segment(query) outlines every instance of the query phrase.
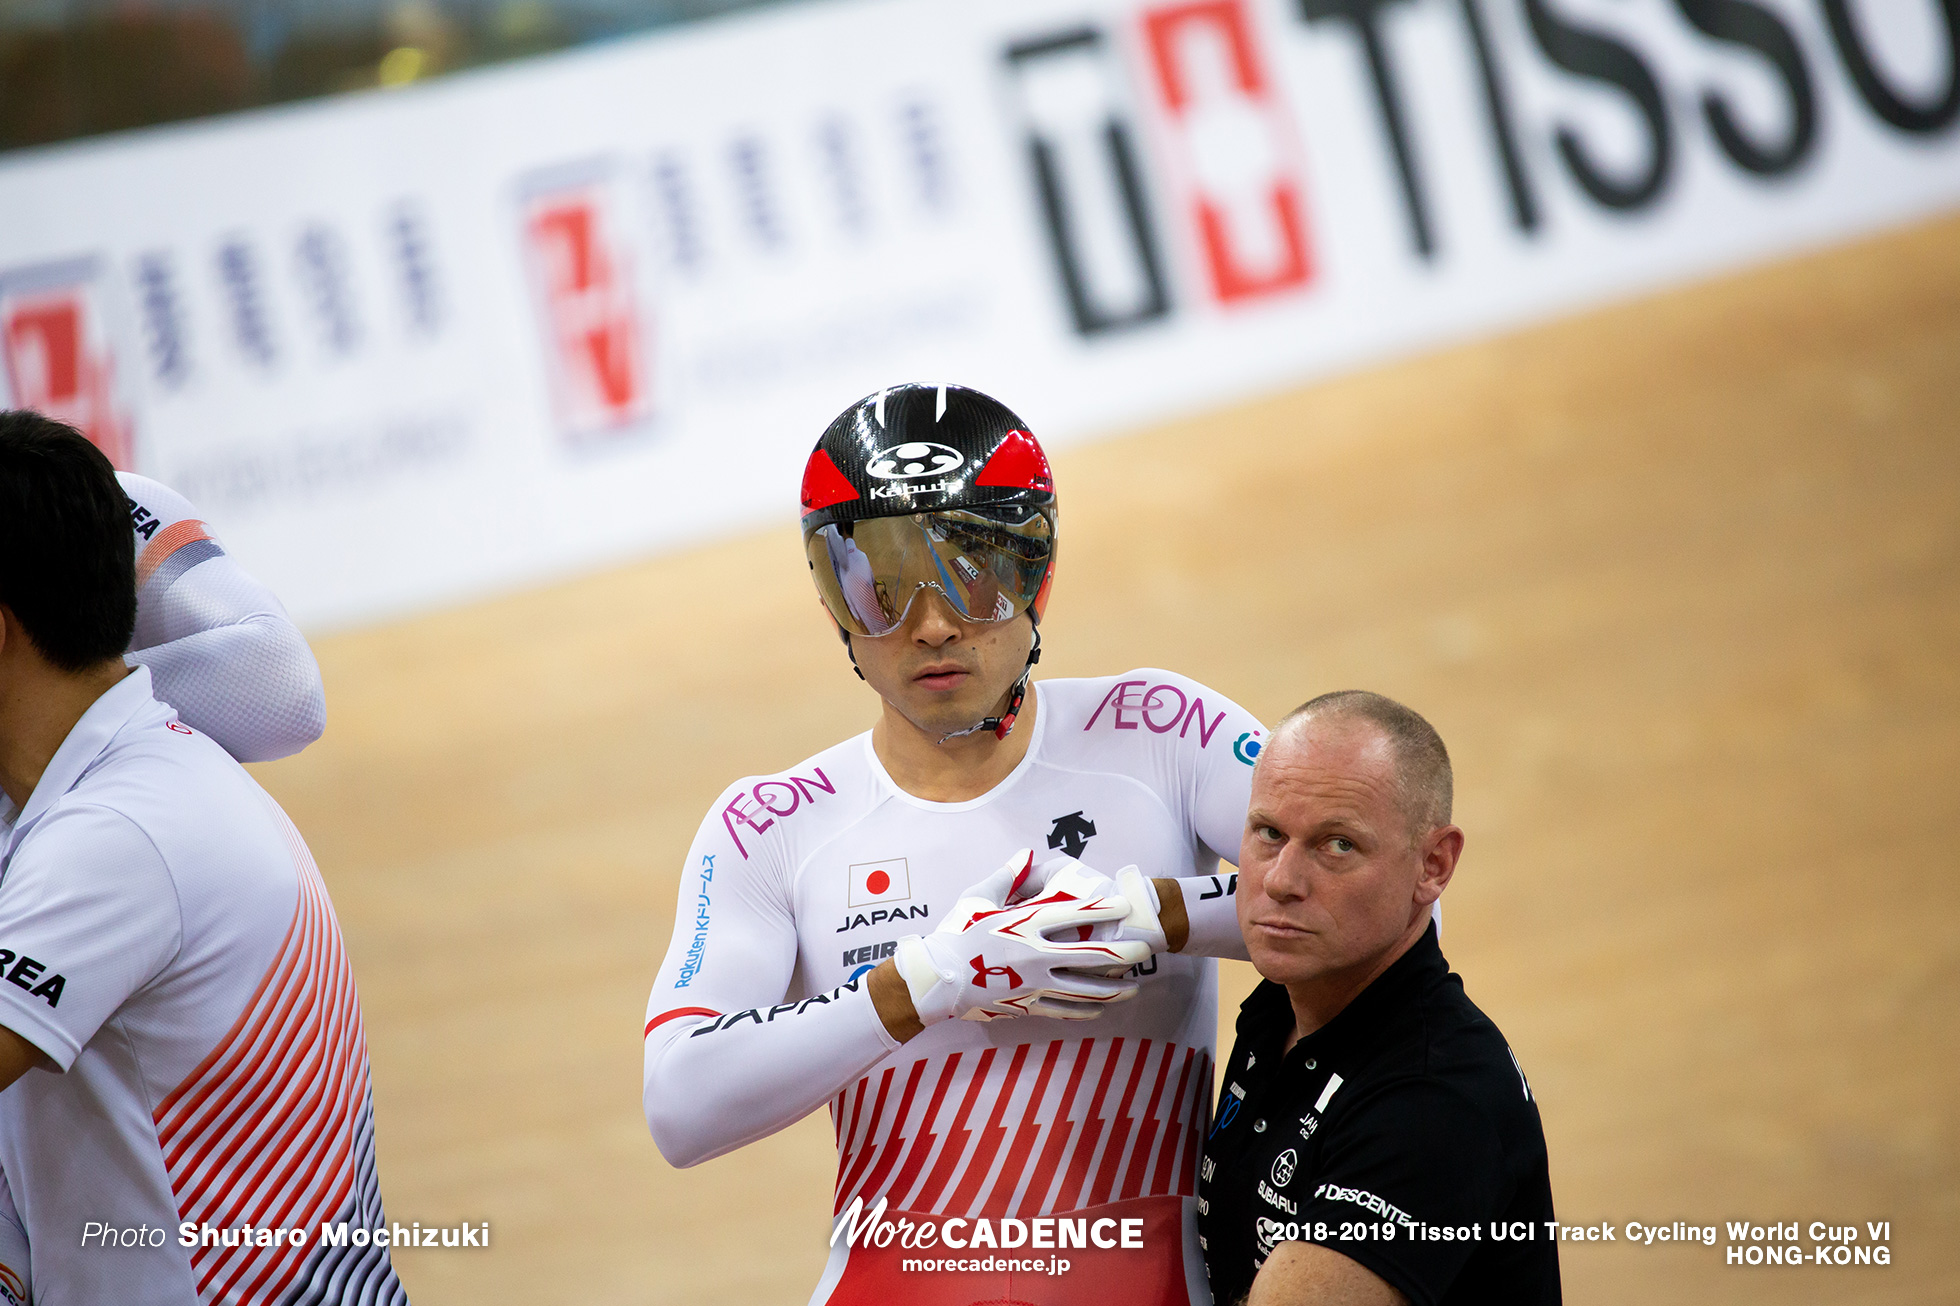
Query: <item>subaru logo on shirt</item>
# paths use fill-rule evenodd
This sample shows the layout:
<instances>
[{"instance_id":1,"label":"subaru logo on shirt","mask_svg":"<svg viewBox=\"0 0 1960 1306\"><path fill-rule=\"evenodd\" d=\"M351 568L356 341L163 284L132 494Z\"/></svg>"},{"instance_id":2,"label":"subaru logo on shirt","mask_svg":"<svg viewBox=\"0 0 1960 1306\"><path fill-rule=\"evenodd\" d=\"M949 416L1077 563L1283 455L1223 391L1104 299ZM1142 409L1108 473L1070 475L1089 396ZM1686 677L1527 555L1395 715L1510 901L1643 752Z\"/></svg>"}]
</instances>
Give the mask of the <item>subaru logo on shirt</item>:
<instances>
[{"instance_id":1,"label":"subaru logo on shirt","mask_svg":"<svg viewBox=\"0 0 1960 1306\"><path fill-rule=\"evenodd\" d=\"M870 476L886 480L903 480L940 475L960 467L966 459L958 450L935 442L913 441L878 452L865 468Z\"/></svg>"},{"instance_id":2,"label":"subaru logo on shirt","mask_svg":"<svg viewBox=\"0 0 1960 1306\"><path fill-rule=\"evenodd\" d=\"M1295 1173L1298 1159L1295 1149L1288 1148L1276 1158L1271 1171L1271 1181L1276 1188L1283 1188L1289 1184Z\"/></svg>"}]
</instances>

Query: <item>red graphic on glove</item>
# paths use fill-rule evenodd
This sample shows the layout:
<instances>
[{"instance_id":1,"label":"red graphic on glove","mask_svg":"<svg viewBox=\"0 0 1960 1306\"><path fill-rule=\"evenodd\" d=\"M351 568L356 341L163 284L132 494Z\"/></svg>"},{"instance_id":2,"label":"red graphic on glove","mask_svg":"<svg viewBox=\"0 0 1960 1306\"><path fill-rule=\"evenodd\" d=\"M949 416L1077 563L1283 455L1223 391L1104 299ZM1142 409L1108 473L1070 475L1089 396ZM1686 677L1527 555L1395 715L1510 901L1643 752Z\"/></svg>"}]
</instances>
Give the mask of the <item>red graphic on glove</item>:
<instances>
[{"instance_id":1,"label":"red graphic on glove","mask_svg":"<svg viewBox=\"0 0 1960 1306\"><path fill-rule=\"evenodd\" d=\"M983 956L973 956L970 963L976 974L972 982L977 987L988 988L988 977L997 975L1005 977L1005 986L1010 989L1022 987L1022 978L1010 965L988 966Z\"/></svg>"}]
</instances>

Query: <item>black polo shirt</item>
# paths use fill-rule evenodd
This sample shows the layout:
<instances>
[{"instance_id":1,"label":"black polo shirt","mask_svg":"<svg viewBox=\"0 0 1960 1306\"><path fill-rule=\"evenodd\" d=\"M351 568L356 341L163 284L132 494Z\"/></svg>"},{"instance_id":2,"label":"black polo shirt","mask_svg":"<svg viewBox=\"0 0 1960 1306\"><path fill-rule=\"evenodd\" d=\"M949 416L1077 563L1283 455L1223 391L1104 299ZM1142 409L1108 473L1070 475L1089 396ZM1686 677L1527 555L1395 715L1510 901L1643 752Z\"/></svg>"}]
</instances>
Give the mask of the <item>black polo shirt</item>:
<instances>
[{"instance_id":1,"label":"black polo shirt","mask_svg":"<svg viewBox=\"0 0 1960 1306\"><path fill-rule=\"evenodd\" d=\"M1497 1027L1470 1001L1440 951L1434 926L1330 1022L1281 1054L1296 1021L1285 988L1264 981L1243 1004L1217 1116L1204 1149L1199 1188L1199 1228L1214 1297L1220 1306L1235 1306L1248 1292L1259 1267L1280 1241L1302 1241L1326 1246L1360 1263L1420 1306L1496 1303L1530 1306L1561 1301L1556 1245L1545 1224L1554 1218L1543 1129L1528 1083Z\"/></svg>"}]
</instances>

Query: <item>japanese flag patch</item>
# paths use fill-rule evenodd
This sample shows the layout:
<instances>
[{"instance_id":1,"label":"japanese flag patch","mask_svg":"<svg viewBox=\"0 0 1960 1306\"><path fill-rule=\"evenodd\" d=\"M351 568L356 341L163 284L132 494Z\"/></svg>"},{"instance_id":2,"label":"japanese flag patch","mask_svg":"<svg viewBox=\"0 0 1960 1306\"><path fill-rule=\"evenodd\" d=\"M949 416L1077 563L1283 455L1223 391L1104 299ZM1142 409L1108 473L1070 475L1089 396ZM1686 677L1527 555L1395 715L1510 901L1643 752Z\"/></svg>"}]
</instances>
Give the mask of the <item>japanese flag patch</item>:
<instances>
[{"instance_id":1,"label":"japanese flag patch","mask_svg":"<svg viewBox=\"0 0 1960 1306\"><path fill-rule=\"evenodd\" d=\"M898 858L875 862L856 864L849 867L848 906L861 907L908 900L911 896L906 858Z\"/></svg>"}]
</instances>

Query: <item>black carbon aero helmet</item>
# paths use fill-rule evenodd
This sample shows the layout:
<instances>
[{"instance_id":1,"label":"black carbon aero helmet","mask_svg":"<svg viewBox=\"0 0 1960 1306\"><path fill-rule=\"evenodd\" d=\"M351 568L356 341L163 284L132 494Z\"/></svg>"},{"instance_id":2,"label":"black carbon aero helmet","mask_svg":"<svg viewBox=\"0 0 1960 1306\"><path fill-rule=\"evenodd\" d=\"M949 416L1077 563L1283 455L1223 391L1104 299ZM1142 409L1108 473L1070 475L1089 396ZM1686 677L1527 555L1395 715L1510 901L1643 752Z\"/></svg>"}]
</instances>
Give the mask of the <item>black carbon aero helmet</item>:
<instances>
[{"instance_id":1,"label":"black carbon aero helmet","mask_svg":"<svg viewBox=\"0 0 1960 1306\"><path fill-rule=\"evenodd\" d=\"M1030 609L1039 622L1052 583L1058 522L1052 474L1044 451L1019 417L994 398L965 387L906 384L869 394L839 415L824 432L806 464L801 495L805 548L813 548L824 527L839 527L833 534L855 535L855 523L870 519L944 513L967 514L996 523L1019 563L1019 583L1000 577L1013 616ZM824 593L836 616L832 593ZM839 625L854 625L846 613ZM987 613L962 614L985 620Z\"/></svg>"},{"instance_id":2,"label":"black carbon aero helmet","mask_svg":"<svg viewBox=\"0 0 1960 1306\"><path fill-rule=\"evenodd\" d=\"M1051 470L1042 448L1015 413L991 397L964 387L911 384L887 388L856 402L829 425L806 463L801 495L806 553L822 600L844 635L878 637L898 629L920 589L935 589L965 621L1002 621L1027 612L1038 625L1053 580L1057 529L1056 499ZM1003 716L980 723L1004 738L1026 689L1024 673Z\"/></svg>"}]
</instances>

